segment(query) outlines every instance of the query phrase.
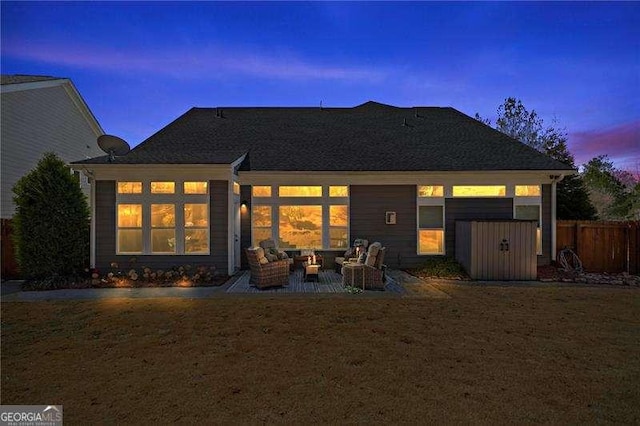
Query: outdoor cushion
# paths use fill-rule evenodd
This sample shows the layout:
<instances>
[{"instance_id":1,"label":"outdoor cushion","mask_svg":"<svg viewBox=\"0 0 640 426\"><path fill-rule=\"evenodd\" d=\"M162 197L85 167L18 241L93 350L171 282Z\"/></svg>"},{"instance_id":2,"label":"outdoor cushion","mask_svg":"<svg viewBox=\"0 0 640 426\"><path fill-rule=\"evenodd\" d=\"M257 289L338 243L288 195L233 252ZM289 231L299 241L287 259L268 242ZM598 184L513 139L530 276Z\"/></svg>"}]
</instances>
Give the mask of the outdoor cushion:
<instances>
[{"instance_id":1,"label":"outdoor cushion","mask_svg":"<svg viewBox=\"0 0 640 426\"><path fill-rule=\"evenodd\" d=\"M269 263L268 259L264 256L263 256L259 258L258 259L259 263L262 264L267 264Z\"/></svg>"},{"instance_id":2,"label":"outdoor cushion","mask_svg":"<svg viewBox=\"0 0 640 426\"><path fill-rule=\"evenodd\" d=\"M365 265L373 267L375 266L376 262L377 255L381 248L381 243L377 242L375 242L369 246L365 262L364 261Z\"/></svg>"}]
</instances>

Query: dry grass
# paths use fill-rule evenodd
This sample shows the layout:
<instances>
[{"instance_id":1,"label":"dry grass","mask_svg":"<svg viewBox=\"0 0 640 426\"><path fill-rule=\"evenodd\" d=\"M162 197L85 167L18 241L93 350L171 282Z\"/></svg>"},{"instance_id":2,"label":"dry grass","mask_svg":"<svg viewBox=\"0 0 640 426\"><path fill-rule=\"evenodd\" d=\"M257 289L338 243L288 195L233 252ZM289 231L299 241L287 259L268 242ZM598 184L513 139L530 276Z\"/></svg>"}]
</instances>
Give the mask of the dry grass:
<instances>
[{"instance_id":1,"label":"dry grass","mask_svg":"<svg viewBox=\"0 0 640 426\"><path fill-rule=\"evenodd\" d=\"M452 295L452 299L274 298L225 298L206 300L119 300L88 302L2 303L2 404L62 404L68 424L178 422L254 423L259 422L458 422L489 423L521 422L568 423L597 422L640 423L640 290L568 287L528 288L486 288L452 285L440 288Z\"/></svg>"}]
</instances>

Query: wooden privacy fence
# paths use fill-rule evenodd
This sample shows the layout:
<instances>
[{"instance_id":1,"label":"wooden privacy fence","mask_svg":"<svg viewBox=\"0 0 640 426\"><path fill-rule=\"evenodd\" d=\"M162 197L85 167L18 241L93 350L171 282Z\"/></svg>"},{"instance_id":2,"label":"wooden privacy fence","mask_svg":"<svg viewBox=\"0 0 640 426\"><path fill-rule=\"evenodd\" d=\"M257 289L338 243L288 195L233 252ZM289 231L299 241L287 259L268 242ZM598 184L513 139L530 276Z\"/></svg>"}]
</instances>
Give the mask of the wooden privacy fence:
<instances>
[{"instance_id":1,"label":"wooden privacy fence","mask_svg":"<svg viewBox=\"0 0 640 426\"><path fill-rule=\"evenodd\" d=\"M634 274L640 273L640 221L620 222L576 221L559 221L557 223L557 233L556 248L558 253L565 248L571 248L578 256L582 262L585 270L589 272L628 272Z\"/></svg>"},{"instance_id":2,"label":"wooden privacy fence","mask_svg":"<svg viewBox=\"0 0 640 426\"><path fill-rule=\"evenodd\" d=\"M1 237L0 235L1 263L1 275L2 279L15 278L19 275L12 238L11 219L0 219Z\"/></svg>"}]
</instances>

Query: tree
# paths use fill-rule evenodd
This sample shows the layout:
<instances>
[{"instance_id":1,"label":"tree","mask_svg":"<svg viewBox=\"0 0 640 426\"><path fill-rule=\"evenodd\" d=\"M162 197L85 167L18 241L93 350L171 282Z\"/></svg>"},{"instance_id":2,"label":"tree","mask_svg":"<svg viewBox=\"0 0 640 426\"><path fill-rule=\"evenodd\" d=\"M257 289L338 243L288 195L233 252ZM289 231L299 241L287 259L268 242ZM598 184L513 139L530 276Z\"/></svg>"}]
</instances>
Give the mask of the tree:
<instances>
[{"instance_id":1,"label":"tree","mask_svg":"<svg viewBox=\"0 0 640 426\"><path fill-rule=\"evenodd\" d=\"M13 188L16 211L13 221L14 225L17 258L21 271L26 278L36 280L48 279L55 288L55 281L50 281L51 277L71 278L80 275L88 264L89 242L89 210L86 198L80 188L79 184L63 161L52 153L46 153L38 163L36 168L19 180Z\"/></svg>"},{"instance_id":2,"label":"tree","mask_svg":"<svg viewBox=\"0 0 640 426\"><path fill-rule=\"evenodd\" d=\"M496 129L519 141L528 145L556 160L575 168L575 161L567 146L567 135L565 130L558 128L555 122L550 126L545 128L543 121L533 109L530 113L519 99L509 97L498 108L498 117L496 121ZM596 210L590 202L589 194L580 175L569 175L557 184L556 198L557 204L556 215L557 219L591 220L596 218ZM475 118L487 125L491 125L490 120L481 118L476 112Z\"/></svg>"},{"instance_id":3,"label":"tree","mask_svg":"<svg viewBox=\"0 0 640 426\"><path fill-rule=\"evenodd\" d=\"M640 184L631 173L618 170L605 154L592 158L584 167L583 176L591 195L592 200L596 207L600 218L610 220L625 220L640 219Z\"/></svg>"}]
</instances>

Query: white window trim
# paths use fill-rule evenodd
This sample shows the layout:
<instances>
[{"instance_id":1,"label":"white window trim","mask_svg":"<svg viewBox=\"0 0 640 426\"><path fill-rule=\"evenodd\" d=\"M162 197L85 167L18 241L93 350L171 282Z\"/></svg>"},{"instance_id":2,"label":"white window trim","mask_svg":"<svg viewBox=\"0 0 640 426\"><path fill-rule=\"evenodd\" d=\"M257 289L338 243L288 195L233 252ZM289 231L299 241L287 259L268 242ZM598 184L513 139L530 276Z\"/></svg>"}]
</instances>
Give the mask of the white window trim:
<instances>
[{"instance_id":1,"label":"white window trim","mask_svg":"<svg viewBox=\"0 0 640 426\"><path fill-rule=\"evenodd\" d=\"M446 218L445 209L445 198L451 197L452 185L445 185L441 183L425 184L421 183L416 185L416 242L416 254L420 256L438 256L446 254L446 224L445 220ZM420 230L442 230L443 234L443 251L440 253L424 253L420 251ZM420 228L420 218L419 211L421 206L442 206L442 228ZM419 196L419 187L424 185L431 186L443 186L443 197L423 197Z\"/></svg>"},{"instance_id":2,"label":"white window trim","mask_svg":"<svg viewBox=\"0 0 640 426\"><path fill-rule=\"evenodd\" d=\"M542 185L540 185L540 196L515 196L515 186L522 184L517 184L512 186L513 192L513 211L512 216L515 220L516 216L516 206L533 206L537 205L539 209L539 217L540 239L540 249L535 251L538 256L543 255L544 251L543 247L544 237L543 229L542 200Z\"/></svg>"},{"instance_id":3,"label":"white window trim","mask_svg":"<svg viewBox=\"0 0 640 426\"><path fill-rule=\"evenodd\" d=\"M142 194L119 194L117 188L118 180L115 185L116 199L115 217L116 255L141 256L207 256L211 254L211 207L210 202L211 184L209 180L196 178L170 179L160 177L152 179L132 179L120 180L120 182L142 182ZM151 204L175 204L175 222L176 248L175 253L155 253L151 251ZM118 204L142 204L142 252L120 252L118 245ZM207 204L207 223L208 251L204 252L190 253L185 251L184 204ZM155 182L159 181L163 182L170 181L175 182L175 194L151 194L151 181ZM184 194L184 181L188 182L207 181L207 194ZM202 226L194 229L204 229Z\"/></svg>"},{"instance_id":4,"label":"white window trim","mask_svg":"<svg viewBox=\"0 0 640 426\"><path fill-rule=\"evenodd\" d=\"M291 206L320 205L322 208L322 247L312 249L326 251L342 251L344 248L330 248L330 212L329 206L334 205L346 205L349 216L347 222L347 246L344 250L349 247L350 239L350 196L342 197L329 197L329 186L347 186L350 195L350 189L349 185L327 184L308 184L284 183L280 185L255 185L258 186L271 186L271 197L265 197L253 196L253 186L251 189L251 209L254 206L271 206L271 238L276 242L279 238L279 206ZM280 197L278 194L279 186L322 186L322 197L296 197L286 196ZM255 234L254 231L253 219L251 216L251 239L253 240ZM285 248L285 250L297 251L303 249L311 249L311 247L299 247L290 249Z\"/></svg>"}]
</instances>

